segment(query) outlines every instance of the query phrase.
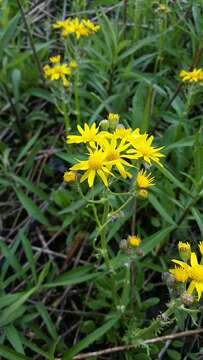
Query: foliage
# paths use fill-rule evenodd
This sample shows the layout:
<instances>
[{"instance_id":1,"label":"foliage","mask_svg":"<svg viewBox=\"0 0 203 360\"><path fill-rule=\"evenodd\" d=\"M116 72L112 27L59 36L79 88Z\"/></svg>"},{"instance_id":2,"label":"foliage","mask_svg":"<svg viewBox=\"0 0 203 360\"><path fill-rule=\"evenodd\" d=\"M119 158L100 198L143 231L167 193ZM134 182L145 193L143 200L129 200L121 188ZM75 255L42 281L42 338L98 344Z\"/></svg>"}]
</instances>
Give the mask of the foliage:
<instances>
[{"instance_id":1,"label":"foliage","mask_svg":"<svg viewBox=\"0 0 203 360\"><path fill-rule=\"evenodd\" d=\"M187 242L196 249L203 236L202 196L203 188L202 83L181 82L180 71L203 67L202 53L203 5L201 1L162 1L168 10L163 12L158 1L136 0L57 1L41 2L1 0L0 5L0 102L1 106L0 179L1 208L0 231L1 286L0 291L0 356L4 359L71 359L80 352L93 351L121 345L127 346L125 351L109 355L113 359L196 359L201 357L202 350L197 338L186 337L184 348L179 340L167 343L145 344L145 340L159 336L202 327L201 302L184 303L177 286L172 289L168 278L163 280L162 276L172 265L170 259L177 258L177 245L179 241ZM151 188L147 199L136 198L131 192L133 180L115 182L107 191L97 180L91 189L85 184L63 182L63 172L87 156L78 143L76 147L66 144L66 135L76 134L78 124L99 124L110 112L118 113L124 126L154 135L156 147L164 146L165 160L152 171L157 183ZM101 26L98 32L78 40L71 35L65 41L53 27L53 23L67 16L89 19ZM65 89L62 82L45 80L43 69L50 57L59 54L66 64L75 59L78 66L71 75L69 88ZM142 240L138 248L126 247L126 238L137 233ZM99 243L102 232L105 237L105 248ZM95 214L101 228L94 221ZM108 200L110 208L104 207Z\"/></svg>"}]
</instances>

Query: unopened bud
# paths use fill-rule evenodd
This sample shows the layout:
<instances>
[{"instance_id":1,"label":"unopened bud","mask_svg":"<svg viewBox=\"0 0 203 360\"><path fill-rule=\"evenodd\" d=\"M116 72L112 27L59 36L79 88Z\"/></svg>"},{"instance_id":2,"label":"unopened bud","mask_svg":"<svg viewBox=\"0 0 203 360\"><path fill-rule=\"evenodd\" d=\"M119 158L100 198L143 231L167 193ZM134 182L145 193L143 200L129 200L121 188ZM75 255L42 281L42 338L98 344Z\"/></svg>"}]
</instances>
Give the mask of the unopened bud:
<instances>
[{"instance_id":1,"label":"unopened bud","mask_svg":"<svg viewBox=\"0 0 203 360\"><path fill-rule=\"evenodd\" d=\"M139 197L145 199L148 197L148 190L144 189L139 189L137 192Z\"/></svg>"},{"instance_id":2,"label":"unopened bud","mask_svg":"<svg viewBox=\"0 0 203 360\"><path fill-rule=\"evenodd\" d=\"M108 116L109 128L114 131L116 128L119 122L119 115L117 114L111 113L110 112Z\"/></svg>"},{"instance_id":3,"label":"unopened bud","mask_svg":"<svg viewBox=\"0 0 203 360\"><path fill-rule=\"evenodd\" d=\"M178 244L178 246L179 254L182 260L186 261L190 259L191 252L191 248L189 243L188 242L184 243L180 241Z\"/></svg>"},{"instance_id":4,"label":"unopened bud","mask_svg":"<svg viewBox=\"0 0 203 360\"><path fill-rule=\"evenodd\" d=\"M194 301L193 296L186 292L184 292L181 296L181 302L185 305L191 305L193 302Z\"/></svg>"},{"instance_id":5,"label":"unopened bud","mask_svg":"<svg viewBox=\"0 0 203 360\"><path fill-rule=\"evenodd\" d=\"M123 239L121 240L119 245L120 249L125 250L129 249L128 248L128 241L125 239Z\"/></svg>"},{"instance_id":6,"label":"unopened bud","mask_svg":"<svg viewBox=\"0 0 203 360\"><path fill-rule=\"evenodd\" d=\"M162 275L162 277L163 283L164 281L169 288L173 288L174 287L176 283L176 279L175 278L172 274L168 272L164 272Z\"/></svg>"},{"instance_id":7,"label":"unopened bud","mask_svg":"<svg viewBox=\"0 0 203 360\"><path fill-rule=\"evenodd\" d=\"M109 128L109 121L105 119L103 120L101 120L99 124L100 128L102 129L100 130L107 131Z\"/></svg>"}]
</instances>

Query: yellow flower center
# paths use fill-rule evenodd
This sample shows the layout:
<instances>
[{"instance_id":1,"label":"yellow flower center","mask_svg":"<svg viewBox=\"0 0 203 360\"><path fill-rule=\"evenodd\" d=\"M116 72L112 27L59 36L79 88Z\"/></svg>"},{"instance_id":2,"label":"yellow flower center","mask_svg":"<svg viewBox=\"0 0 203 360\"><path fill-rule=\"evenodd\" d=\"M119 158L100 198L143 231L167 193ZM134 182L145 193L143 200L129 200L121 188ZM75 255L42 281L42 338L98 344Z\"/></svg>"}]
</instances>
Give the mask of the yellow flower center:
<instances>
[{"instance_id":1,"label":"yellow flower center","mask_svg":"<svg viewBox=\"0 0 203 360\"><path fill-rule=\"evenodd\" d=\"M192 266L189 271L189 275L191 279L196 281L199 282L203 282L203 265L194 265L196 266Z\"/></svg>"},{"instance_id":2,"label":"yellow flower center","mask_svg":"<svg viewBox=\"0 0 203 360\"><path fill-rule=\"evenodd\" d=\"M96 152L98 153L91 154L89 158L88 165L89 165L89 169L93 169L96 170L101 169L102 165L103 167L104 156L100 153Z\"/></svg>"},{"instance_id":3,"label":"yellow flower center","mask_svg":"<svg viewBox=\"0 0 203 360\"><path fill-rule=\"evenodd\" d=\"M110 161L116 160L120 159L120 155L118 151L116 150L111 150L107 155L107 160Z\"/></svg>"}]
</instances>

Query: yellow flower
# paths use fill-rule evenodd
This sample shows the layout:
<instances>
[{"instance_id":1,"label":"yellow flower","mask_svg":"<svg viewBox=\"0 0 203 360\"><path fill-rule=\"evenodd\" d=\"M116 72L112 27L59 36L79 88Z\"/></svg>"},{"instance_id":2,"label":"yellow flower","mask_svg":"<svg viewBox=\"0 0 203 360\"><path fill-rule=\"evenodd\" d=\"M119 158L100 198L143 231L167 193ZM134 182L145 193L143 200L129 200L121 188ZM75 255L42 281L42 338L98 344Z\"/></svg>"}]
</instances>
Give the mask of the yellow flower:
<instances>
[{"instance_id":1,"label":"yellow flower","mask_svg":"<svg viewBox=\"0 0 203 360\"><path fill-rule=\"evenodd\" d=\"M199 250L202 256L203 256L203 241L201 241L201 243L200 241L198 245L199 249Z\"/></svg>"},{"instance_id":2,"label":"yellow flower","mask_svg":"<svg viewBox=\"0 0 203 360\"><path fill-rule=\"evenodd\" d=\"M67 182L72 182L76 181L77 177L77 176L75 171L66 171L64 174L64 181Z\"/></svg>"},{"instance_id":3,"label":"yellow flower","mask_svg":"<svg viewBox=\"0 0 203 360\"><path fill-rule=\"evenodd\" d=\"M188 278L188 274L186 270L180 267L176 267L174 268L169 270L171 274L173 274L175 278L178 282L186 282Z\"/></svg>"},{"instance_id":4,"label":"yellow flower","mask_svg":"<svg viewBox=\"0 0 203 360\"><path fill-rule=\"evenodd\" d=\"M57 56L53 56L49 58L49 61L52 63L60 63L61 57L60 55L55 55Z\"/></svg>"},{"instance_id":5,"label":"yellow flower","mask_svg":"<svg viewBox=\"0 0 203 360\"><path fill-rule=\"evenodd\" d=\"M81 161L77 164L71 167L70 170L76 171L79 170L84 170L85 172L81 178L80 181L81 182L85 181L86 179L88 180L88 184L90 188L94 185L95 176L98 175L101 179L106 187L108 186L108 175L111 174L108 168L108 163L106 160L106 153L102 151L102 149L94 151L94 152L90 149L89 157L88 160L82 161Z\"/></svg>"},{"instance_id":6,"label":"yellow flower","mask_svg":"<svg viewBox=\"0 0 203 360\"><path fill-rule=\"evenodd\" d=\"M115 131L112 135L112 137L116 138L117 139L124 139L128 140L129 135L131 134L132 130L131 128L126 128L128 129L124 128L126 127L120 126L118 127L117 127Z\"/></svg>"},{"instance_id":7,"label":"yellow flower","mask_svg":"<svg viewBox=\"0 0 203 360\"><path fill-rule=\"evenodd\" d=\"M152 186L154 186L154 177L151 176L151 173L147 174L147 172L142 169L142 170L139 171L136 178L136 183L139 188L143 189L147 189Z\"/></svg>"},{"instance_id":8,"label":"yellow flower","mask_svg":"<svg viewBox=\"0 0 203 360\"><path fill-rule=\"evenodd\" d=\"M189 71L182 70L179 75L183 82L187 81L191 82L195 82L202 81L203 79L203 73L202 69L195 69L197 68L193 69L195 70Z\"/></svg>"},{"instance_id":9,"label":"yellow flower","mask_svg":"<svg viewBox=\"0 0 203 360\"><path fill-rule=\"evenodd\" d=\"M129 177L129 179L132 175L128 172L126 170L124 166L132 167L132 165L127 162L124 158L128 158L129 157L126 153L122 153L130 146L130 144L125 142L125 138L124 140L123 138L118 146L116 138L112 138L110 142L104 140L103 138L103 143L101 143L101 145L106 154L106 161L107 159L109 165L111 166L115 165L120 174L123 178Z\"/></svg>"},{"instance_id":10,"label":"yellow flower","mask_svg":"<svg viewBox=\"0 0 203 360\"><path fill-rule=\"evenodd\" d=\"M131 245L136 247L140 245L141 241L140 237L135 235L129 235L128 238L128 243Z\"/></svg>"},{"instance_id":11,"label":"yellow flower","mask_svg":"<svg viewBox=\"0 0 203 360\"><path fill-rule=\"evenodd\" d=\"M71 60L69 64L70 67L74 69L78 68L76 67L78 66L76 61L75 60Z\"/></svg>"},{"instance_id":12,"label":"yellow flower","mask_svg":"<svg viewBox=\"0 0 203 360\"><path fill-rule=\"evenodd\" d=\"M118 122L120 118L120 116L118 114L114 113L109 113L108 116L108 121L111 121L109 122L113 121L117 121Z\"/></svg>"},{"instance_id":13,"label":"yellow flower","mask_svg":"<svg viewBox=\"0 0 203 360\"><path fill-rule=\"evenodd\" d=\"M147 163L151 164L151 161L153 161L160 164L160 158L165 156L159 152L164 147L155 148L151 145L154 138L153 136L148 137L148 135L146 134L143 135L138 135L132 142L132 138L130 139L131 143L134 148L135 149L131 149L127 152L131 153L136 154L138 159L139 158L143 158Z\"/></svg>"},{"instance_id":14,"label":"yellow flower","mask_svg":"<svg viewBox=\"0 0 203 360\"><path fill-rule=\"evenodd\" d=\"M178 248L180 256L183 260L188 260L190 258L191 250L190 244L188 242L184 243L180 241L178 244Z\"/></svg>"},{"instance_id":15,"label":"yellow flower","mask_svg":"<svg viewBox=\"0 0 203 360\"><path fill-rule=\"evenodd\" d=\"M158 8L158 11L166 13L170 12L169 11L169 10L168 6L164 4L160 4Z\"/></svg>"},{"instance_id":16,"label":"yellow flower","mask_svg":"<svg viewBox=\"0 0 203 360\"><path fill-rule=\"evenodd\" d=\"M61 79L63 81L63 85L66 87L70 86L69 85L69 80L66 78L71 74L71 70L70 67L66 64L60 64L60 55L52 57L51 56L50 61L54 64L52 67L48 65L45 65L43 69L45 77L46 78L52 81Z\"/></svg>"},{"instance_id":17,"label":"yellow flower","mask_svg":"<svg viewBox=\"0 0 203 360\"><path fill-rule=\"evenodd\" d=\"M78 39L82 36L88 36L98 31L100 27L99 25L95 25L89 20L84 20L80 21L77 16L75 19L68 18L63 21L58 21L52 25L55 29L60 28L62 29L62 31L61 35L66 38L69 34L73 33L75 34L77 39Z\"/></svg>"},{"instance_id":18,"label":"yellow flower","mask_svg":"<svg viewBox=\"0 0 203 360\"><path fill-rule=\"evenodd\" d=\"M191 281L191 282L187 290L187 292L191 295L193 294L194 290L196 290L198 295L198 301L200 300L202 292L203 292L203 265L199 264L198 263L196 254L193 252L192 251L190 261L190 265L189 265L183 261L181 261L173 259L172 261L177 264L184 270L188 273L188 277Z\"/></svg>"},{"instance_id":19,"label":"yellow flower","mask_svg":"<svg viewBox=\"0 0 203 360\"><path fill-rule=\"evenodd\" d=\"M79 125L77 126L78 132L81 134L79 135L68 135L67 138L67 142L68 144L77 143L90 143L90 146L93 146L98 136L97 134L99 130L99 128L96 128L96 123L93 123L91 127L90 128L86 122L84 125L84 129Z\"/></svg>"},{"instance_id":20,"label":"yellow flower","mask_svg":"<svg viewBox=\"0 0 203 360\"><path fill-rule=\"evenodd\" d=\"M143 189L139 189L137 193L139 197L140 196L142 198L146 199L147 198L149 193L148 190Z\"/></svg>"}]
</instances>

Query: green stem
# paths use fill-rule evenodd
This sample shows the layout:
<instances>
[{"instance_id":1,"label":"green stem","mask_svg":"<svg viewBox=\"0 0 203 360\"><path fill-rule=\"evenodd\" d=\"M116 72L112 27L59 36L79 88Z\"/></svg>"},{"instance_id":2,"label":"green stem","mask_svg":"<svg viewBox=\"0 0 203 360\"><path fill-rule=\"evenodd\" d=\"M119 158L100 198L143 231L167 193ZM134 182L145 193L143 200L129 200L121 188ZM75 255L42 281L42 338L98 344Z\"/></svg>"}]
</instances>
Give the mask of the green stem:
<instances>
[{"instance_id":1,"label":"green stem","mask_svg":"<svg viewBox=\"0 0 203 360\"><path fill-rule=\"evenodd\" d=\"M108 251L108 246L106 236L106 226L103 225L106 224L109 212L109 204L107 200L104 205L104 209L102 219L102 225L100 228L100 232L101 244L102 252L104 259L104 260L106 267L109 271L111 281L111 285L113 300L114 300L115 308L117 305L117 299L116 282L114 273L113 269L111 265L110 259Z\"/></svg>"},{"instance_id":2,"label":"green stem","mask_svg":"<svg viewBox=\"0 0 203 360\"><path fill-rule=\"evenodd\" d=\"M80 124L80 106L78 90L79 84L79 71L78 69L75 76L74 87L75 103L75 107L77 120L77 124L81 125Z\"/></svg>"}]
</instances>

